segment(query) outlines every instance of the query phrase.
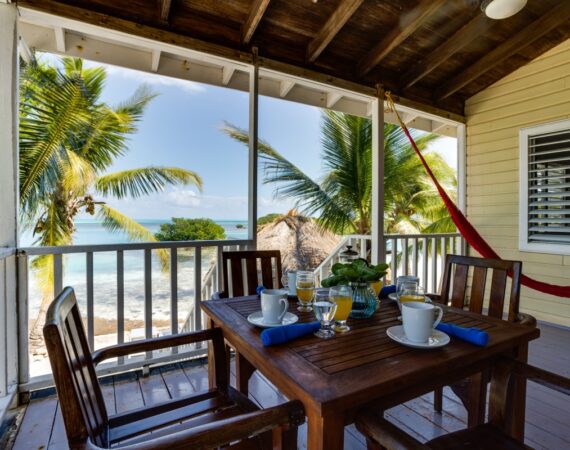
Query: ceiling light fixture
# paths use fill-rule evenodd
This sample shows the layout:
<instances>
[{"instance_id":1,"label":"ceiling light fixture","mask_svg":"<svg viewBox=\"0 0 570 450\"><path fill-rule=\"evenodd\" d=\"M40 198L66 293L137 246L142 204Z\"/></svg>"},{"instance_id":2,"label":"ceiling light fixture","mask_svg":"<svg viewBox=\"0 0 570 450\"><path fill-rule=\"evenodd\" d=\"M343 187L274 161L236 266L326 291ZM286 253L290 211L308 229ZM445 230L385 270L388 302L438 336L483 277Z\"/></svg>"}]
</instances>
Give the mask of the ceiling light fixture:
<instances>
[{"instance_id":1,"label":"ceiling light fixture","mask_svg":"<svg viewBox=\"0 0 570 450\"><path fill-rule=\"evenodd\" d=\"M489 18L498 20L505 19L514 15L524 8L528 0L483 0L481 4L481 8L484 12Z\"/></svg>"}]
</instances>

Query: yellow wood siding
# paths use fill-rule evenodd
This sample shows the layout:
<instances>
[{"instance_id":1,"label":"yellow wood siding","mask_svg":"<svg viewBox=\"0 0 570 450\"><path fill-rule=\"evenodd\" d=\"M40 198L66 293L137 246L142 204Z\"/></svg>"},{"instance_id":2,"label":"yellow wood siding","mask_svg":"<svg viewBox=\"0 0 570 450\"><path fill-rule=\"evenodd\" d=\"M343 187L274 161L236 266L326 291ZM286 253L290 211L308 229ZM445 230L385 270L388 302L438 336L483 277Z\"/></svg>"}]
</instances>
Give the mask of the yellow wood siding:
<instances>
[{"instance_id":1,"label":"yellow wood siding","mask_svg":"<svg viewBox=\"0 0 570 450\"><path fill-rule=\"evenodd\" d=\"M523 261L523 273L544 282L566 285L570 285L570 256L522 252L518 251L519 175L519 129L527 126L570 118L570 39L466 101L467 131L467 214L469 219L483 236L503 258ZM521 311L530 313L538 319L563 325L570 326L570 299L546 295L523 287L521 295Z\"/></svg>"}]
</instances>

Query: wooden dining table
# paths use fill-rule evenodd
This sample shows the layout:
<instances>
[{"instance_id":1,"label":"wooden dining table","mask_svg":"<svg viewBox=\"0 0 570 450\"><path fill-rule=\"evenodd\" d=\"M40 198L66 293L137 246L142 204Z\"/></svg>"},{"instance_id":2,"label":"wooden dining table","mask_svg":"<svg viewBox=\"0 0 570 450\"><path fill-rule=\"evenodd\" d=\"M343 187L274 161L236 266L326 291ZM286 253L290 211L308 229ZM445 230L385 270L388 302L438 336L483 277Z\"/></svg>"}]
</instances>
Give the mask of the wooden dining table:
<instances>
[{"instance_id":1,"label":"wooden dining table","mask_svg":"<svg viewBox=\"0 0 570 450\"><path fill-rule=\"evenodd\" d=\"M350 331L325 340L310 335L276 346L264 347L260 338L261 330L247 321L248 315L261 309L258 295L202 302L201 308L207 316L209 326L221 327L226 339L236 352L236 373L238 389L246 394L248 379L256 368L288 398L300 400L304 405L308 421L307 449L312 450L335 450L343 448L344 426L353 423L356 412L363 407L372 405L381 411L453 382L491 370L498 359L505 356L526 360L529 341L539 336L539 329L519 325L458 309L444 306L443 321L467 327L477 327L489 333L489 342L484 348L452 338L450 344L437 349L423 350L407 347L393 341L385 334L388 327L401 324L397 304L389 301L382 302L375 314L370 319L349 319ZM516 394L511 408L513 412L509 432L520 441L524 435L525 383L520 380L514 386ZM299 322L315 321L313 313L297 312L295 299L290 299L289 311L299 316ZM486 383L481 383L480 389L486 389Z\"/></svg>"}]
</instances>

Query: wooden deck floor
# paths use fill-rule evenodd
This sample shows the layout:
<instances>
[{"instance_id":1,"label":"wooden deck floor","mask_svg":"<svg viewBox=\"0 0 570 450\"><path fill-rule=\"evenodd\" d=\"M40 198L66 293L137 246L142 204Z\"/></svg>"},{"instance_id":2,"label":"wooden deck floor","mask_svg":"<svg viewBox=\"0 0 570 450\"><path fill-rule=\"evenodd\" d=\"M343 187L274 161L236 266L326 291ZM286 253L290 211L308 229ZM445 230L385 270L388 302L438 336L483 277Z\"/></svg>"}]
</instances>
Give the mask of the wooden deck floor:
<instances>
[{"instance_id":1,"label":"wooden deck floor","mask_svg":"<svg viewBox=\"0 0 570 450\"><path fill-rule=\"evenodd\" d=\"M205 367L188 364L177 364L154 369L149 377L144 378L132 373L128 379L116 377L108 379L102 387L109 414L117 413L189 394L208 387ZM526 419L526 443L537 449L559 450L570 449L570 402L555 393L533 383L528 384ZM465 427L465 411L453 394L447 389L444 398L444 412L440 414L433 412L431 393L386 411L387 418L409 433L424 441ZM32 401L26 409L20 424L13 448L17 450L47 449L52 450L67 449L64 428L56 397ZM570 377L570 331L541 325L542 337L531 344L529 359L531 363ZM287 400L257 371L250 381L250 396L262 407L272 406ZM362 450L366 447L363 438L352 425L345 429L345 448ZM299 448L306 448L306 424L299 434Z\"/></svg>"}]
</instances>

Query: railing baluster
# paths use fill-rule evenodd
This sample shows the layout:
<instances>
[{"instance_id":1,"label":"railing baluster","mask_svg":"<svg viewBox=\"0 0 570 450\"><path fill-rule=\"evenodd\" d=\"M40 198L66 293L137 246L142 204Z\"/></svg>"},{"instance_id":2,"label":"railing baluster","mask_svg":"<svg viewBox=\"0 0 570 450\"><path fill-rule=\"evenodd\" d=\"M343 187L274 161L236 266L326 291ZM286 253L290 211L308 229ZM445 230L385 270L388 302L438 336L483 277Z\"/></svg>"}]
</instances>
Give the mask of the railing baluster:
<instances>
[{"instance_id":1,"label":"railing baluster","mask_svg":"<svg viewBox=\"0 0 570 450\"><path fill-rule=\"evenodd\" d=\"M391 239L391 244L392 248L391 253L391 282L392 284L396 284L397 276L397 240L395 239Z\"/></svg>"},{"instance_id":2,"label":"railing baluster","mask_svg":"<svg viewBox=\"0 0 570 450\"><path fill-rule=\"evenodd\" d=\"M171 334L178 334L178 257L176 248L172 248L170 251L170 299L171 323ZM170 351L174 354L179 352L177 347L172 347Z\"/></svg>"},{"instance_id":3,"label":"railing baluster","mask_svg":"<svg viewBox=\"0 0 570 450\"><path fill-rule=\"evenodd\" d=\"M217 249L217 289L220 293L223 289L223 259L222 255L223 251L223 246L218 246Z\"/></svg>"},{"instance_id":4,"label":"railing baluster","mask_svg":"<svg viewBox=\"0 0 570 450\"><path fill-rule=\"evenodd\" d=\"M437 238L432 238L431 241L431 251L432 255L431 266L432 271L431 278L432 280L431 291L435 293L437 292Z\"/></svg>"},{"instance_id":5,"label":"railing baluster","mask_svg":"<svg viewBox=\"0 0 570 450\"><path fill-rule=\"evenodd\" d=\"M418 275L418 240L417 238L413 238L412 243L412 275L417 277Z\"/></svg>"},{"instance_id":6,"label":"railing baluster","mask_svg":"<svg viewBox=\"0 0 570 450\"><path fill-rule=\"evenodd\" d=\"M54 288L54 298L62 291L63 287L63 273L62 254L53 254L53 266Z\"/></svg>"},{"instance_id":7,"label":"railing baluster","mask_svg":"<svg viewBox=\"0 0 570 450\"><path fill-rule=\"evenodd\" d=\"M424 289L429 290L428 285L428 239L423 237L422 241L423 245L422 252L423 257L422 262L422 275L421 284L426 288Z\"/></svg>"},{"instance_id":8,"label":"railing baluster","mask_svg":"<svg viewBox=\"0 0 570 450\"><path fill-rule=\"evenodd\" d=\"M89 345L92 351L94 350L94 299L93 276L93 252L86 252L86 275L87 307L87 329L88 339Z\"/></svg>"},{"instance_id":9,"label":"railing baluster","mask_svg":"<svg viewBox=\"0 0 570 450\"><path fill-rule=\"evenodd\" d=\"M117 341L119 345L125 342L125 327L124 304L124 253L121 249L116 252L117 282ZM118 364L120 365L124 364L124 357L118 357Z\"/></svg>"},{"instance_id":10,"label":"railing baluster","mask_svg":"<svg viewBox=\"0 0 570 450\"><path fill-rule=\"evenodd\" d=\"M144 252L144 313L145 335L147 339L153 338L152 327L152 262L152 249L145 249ZM145 353L147 359L152 359L152 350Z\"/></svg>"},{"instance_id":11,"label":"railing baluster","mask_svg":"<svg viewBox=\"0 0 570 450\"><path fill-rule=\"evenodd\" d=\"M402 273L407 276L409 274L408 271L408 239L404 238L402 242Z\"/></svg>"},{"instance_id":12,"label":"railing baluster","mask_svg":"<svg viewBox=\"0 0 570 450\"><path fill-rule=\"evenodd\" d=\"M360 257L364 259L367 259L367 239L363 238L360 238Z\"/></svg>"},{"instance_id":13,"label":"railing baluster","mask_svg":"<svg viewBox=\"0 0 570 450\"><path fill-rule=\"evenodd\" d=\"M194 309L195 313L194 330L202 330L201 309L201 284L202 280L201 269L201 250L200 246L195 248L194 269L194 285L195 283L194 290L195 294Z\"/></svg>"},{"instance_id":14,"label":"railing baluster","mask_svg":"<svg viewBox=\"0 0 570 450\"><path fill-rule=\"evenodd\" d=\"M28 294L28 287L29 263L27 255L24 253L18 254L18 291L17 295L18 301L18 337L19 341L18 350L18 376L20 384L24 384L29 382L29 322L28 318L29 314L28 305L29 301Z\"/></svg>"},{"instance_id":15,"label":"railing baluster","mask_svg":"<svg viewBox=\"0 0 570 450\"><path fill-rule=\"evenodd\" d=\"M446 244L447 238L443 237L440 242L441 250L440 248L441 254L441 267L440 276L444 273L445 269L445 265L446 253L447 253L446 248ZM438 281L438 287L439 285L439 279Z\"/></svg>"}]
</instances>

